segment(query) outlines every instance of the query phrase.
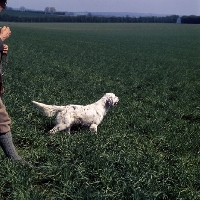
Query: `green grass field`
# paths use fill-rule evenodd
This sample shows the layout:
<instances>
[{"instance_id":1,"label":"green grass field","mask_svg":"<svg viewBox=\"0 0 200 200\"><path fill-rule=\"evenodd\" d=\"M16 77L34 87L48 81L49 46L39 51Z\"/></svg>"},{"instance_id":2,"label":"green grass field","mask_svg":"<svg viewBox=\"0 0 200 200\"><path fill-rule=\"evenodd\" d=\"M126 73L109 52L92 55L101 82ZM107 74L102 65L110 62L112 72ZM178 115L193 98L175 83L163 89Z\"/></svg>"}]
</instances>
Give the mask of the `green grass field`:
<instances>
[{"instance_id":1,"label":"green grass field","mask_svg":"<svg viewBox=\"0 0 200 200\"><path fill-rule=\"evenodd\" d=\"M108 199L159 200L164 199L175 200L200 200L200 133L199 129L200 117L200 103L199 99L200 89L200 25L154 24L21 24L11 23L12 36L8 39L9 51L9 67L4 78L6 90L3 100L12 119L12 130L14 141L20 155L26 160L32 162L39 162L39 168L24 167L6 159L2 151L0 151L0 162L1 166L0 177L0 199L29 200L51 200ZM47 133L54 125L54 119L45 117L31 104L32 99L47 104L90 104L102 97L105 92L114 92L120 99L118 106L110 110L99 127L97 136L84 128L75 127L71 135L61 132L51 136Z\"/></svg>"}]
</instances>

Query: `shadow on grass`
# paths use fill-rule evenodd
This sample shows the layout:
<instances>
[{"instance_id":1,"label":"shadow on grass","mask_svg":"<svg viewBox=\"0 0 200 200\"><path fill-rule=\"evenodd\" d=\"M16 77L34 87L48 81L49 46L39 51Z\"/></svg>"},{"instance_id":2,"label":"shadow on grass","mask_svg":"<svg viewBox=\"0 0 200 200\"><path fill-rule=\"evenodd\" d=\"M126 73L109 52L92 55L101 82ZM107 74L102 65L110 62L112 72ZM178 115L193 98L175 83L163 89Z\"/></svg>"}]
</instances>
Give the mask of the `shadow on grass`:
<instances>
[{"instance_id":1,"label":"shadow on grass","mask_svg":"<svg viewBox=\"0 0 200 200\"><path fill-rule=\"evenodd\" d=\"M40 124L39 131L41 131L45 133L49 133L49 132L55 125L55 123L49 120L50 121L47 121L42 124ZM89 131L89 127L88 126L84 126L79 124L75 125L74 125L71 127L70 134L82 133L80 132L84 131ZM69 134L64 130L59 132L64 132L65 134Z\"/></svg>"},{"instance_id":2,"label":"shadow on grass","mask_svg":"<svg viewBox=\"0 0 200 200\"><path fill-rule=\"evenodd\" d=\"M191 114L187 115L184 115L180 118L183 120L185 120L191 123L200 123L200 116L194 116Z\"/></svg>"}]
</instances>

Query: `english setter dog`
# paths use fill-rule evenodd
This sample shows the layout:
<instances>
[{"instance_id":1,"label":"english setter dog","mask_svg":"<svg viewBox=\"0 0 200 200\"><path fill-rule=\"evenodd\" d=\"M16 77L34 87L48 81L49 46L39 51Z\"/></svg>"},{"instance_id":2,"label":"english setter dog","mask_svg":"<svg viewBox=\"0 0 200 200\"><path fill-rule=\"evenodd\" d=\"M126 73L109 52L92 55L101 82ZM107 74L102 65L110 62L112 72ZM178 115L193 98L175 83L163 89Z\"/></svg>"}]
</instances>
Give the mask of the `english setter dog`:
<instances>
[{"instance_id":1,"label":"english setter dog","mask_svg":"<svg viewBox=\"0 0 200 200\"><path fill-rule=\"evenodd\" d=\"M50 133L55 133L59 131L66 130L70 135L70 130L73 124L79 124L90 127L90 131L98 133L97 132L97 127L101 122L106 114L109 108L113 107L114 106L118 104L119 98L112 93L106 93L101 99L96 102L95 103L83 106L84 105L68 105L64 106L48 105L34 101L32 101L39 110L46 116L51 117L57 114L56 119L56 124L53 129L50 130Z\"/></svg>"}]
</instances>

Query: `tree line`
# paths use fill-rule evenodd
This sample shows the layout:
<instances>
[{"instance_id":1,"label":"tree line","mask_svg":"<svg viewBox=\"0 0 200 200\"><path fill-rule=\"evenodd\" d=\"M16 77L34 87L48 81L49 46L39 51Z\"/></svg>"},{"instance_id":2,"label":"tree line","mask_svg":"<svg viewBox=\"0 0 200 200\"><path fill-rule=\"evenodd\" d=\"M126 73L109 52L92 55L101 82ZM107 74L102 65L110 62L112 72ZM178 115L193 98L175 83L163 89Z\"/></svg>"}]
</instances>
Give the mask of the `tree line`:
<instances>
[{"instance_id":1,"label":"tree line","mask_svg":"<svg viewBox=\"0 0 200 200\"><path fill-rule=\"evenodd\" d=\"M38 11L26 11L22 12L7 11L4 15L3 12L0 16L0 21L13 22L70 22L75 22L82 23L80 22L89 23L177 23L179 18L180 23L200 24L200 16L184 16L180 18L178 15L165 16L160 17L156 16L136 17L132 17L128 16L124 17L108 16L94 16L90 13L87 14L89 15L72 16L74 15L67 16L64 12L57 12L54 10L56 12L48 12L46 7L46 12Z\"/></svg>"},{"instance_id":2,"label":"tree line","mask_svg":"<svg viewBox=\"0 0 200 200\"><path fill-rule=\"evenodd\" d=\"M149 16L151 17L137 17L139 18L126 16L127 17L118 17L112 16L108 17L102 16L96 16L88 15L76 16L54 15L49 14L43 15L29 16L28 14L24 16L25 15L18 15L20 16L15 15L5 14L2 13L0 16L0 21L13 22L75 22L94 23L176 23L178 16L174 15L173 16L159 17Z\"/></svg>"},{"instance_id":3,"label":"tree line","mask_svg":"<svg viewBox=\"0 0 200 200\"><path fill-rule=\"evenodd\" d=\"M183 16L181 19L181 23L192 24L200 24L200 16L197 16L194 15L190 16Z\"/></svg>"}]
</instances>

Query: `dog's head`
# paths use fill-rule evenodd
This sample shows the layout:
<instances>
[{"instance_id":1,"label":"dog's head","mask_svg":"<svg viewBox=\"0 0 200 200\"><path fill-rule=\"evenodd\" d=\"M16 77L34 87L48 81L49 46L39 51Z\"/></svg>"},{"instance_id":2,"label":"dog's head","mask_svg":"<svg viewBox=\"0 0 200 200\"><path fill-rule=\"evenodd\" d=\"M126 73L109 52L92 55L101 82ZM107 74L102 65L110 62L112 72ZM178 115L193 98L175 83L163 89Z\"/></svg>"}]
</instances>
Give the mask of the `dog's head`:
<instances>
[{"instance_id":1,"label":"dog's head","mask_svg":"<svg viewBox=\"0 0 200 200\"><path fill-rule=\"evenodd\" d=\"M103 97L104 100L106 105L109 107L112 107L117 105L119 101L119 98L117 96L116 97L114 93L106 93Z\"/></svg>"}]
</instances>

